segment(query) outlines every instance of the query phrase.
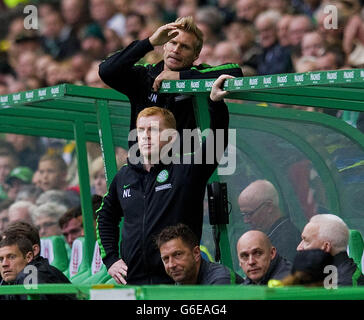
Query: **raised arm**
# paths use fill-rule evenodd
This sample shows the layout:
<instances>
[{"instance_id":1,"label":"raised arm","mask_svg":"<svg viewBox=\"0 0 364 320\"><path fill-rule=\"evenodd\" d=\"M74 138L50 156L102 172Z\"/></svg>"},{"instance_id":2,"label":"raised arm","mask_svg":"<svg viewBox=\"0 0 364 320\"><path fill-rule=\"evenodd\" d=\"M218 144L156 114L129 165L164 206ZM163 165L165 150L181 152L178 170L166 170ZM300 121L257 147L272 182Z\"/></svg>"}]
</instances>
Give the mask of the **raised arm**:
<instances>
[{"instance_id":1,"label":"raised arm","mask_svg":"<svg viewBox=\"0 0 364 320\"><path fill-rule=\"evenodd\" d=\"M145 78L147 71L145 67L136 65L135 64L149 52L153 50L153 48L148 38L140 41L136 40L124 49L115 53L102 62L99 67L99 74L101 79L109 86L127 95L129 95L133 90L137 90L139 82L142 82Z\"/></svg>"},{"instance_id":2,"label":"raised arm","mask_svg":"<svg viewBox=\"0 0 364 320\"><path fill-rule=\"evenodd\" d=\"M163 80L177 80L200 79L211 79L218 78L220 75L225 74L230 75L236 77L243 77L242 70L238 64L225 64L217 66L210 66L204 65L194 66L187 70L179 71L172 71L166 70L160 73L153 83L153 88L156 92L160 87Z\"/></svg>"},{"instance_id":3,"label":"raised arm","mask_svg":"<svg viewBox=\"0 0 364 320\"><path fill-rule=\"evenodd\" d=\"M147 70L142 66L136 66L135 64L149 52L153 50L155 46L163 45L178 34L174 32L180 24L178 23L171 23L162 26L155 31L150 37L140 41L138 40L134 41L124 49L113 54L100 64L99 71L100 78L109 86L128 95L133 89L137 91L137 82L145 80Z\"/></svg>"},{"instance_id":4,"label":"raised arm","mask_svg":"<svg viewBox=\"0 0 364 320\"><path fill-rule=\"evenodd\" d=\"M202 159L203 167L197 166L198 173L204 176L204 178L208 178L216 168L228 144L228 135L229 115L227 106L222 99L229 93L223 89L223 84L225 80L233 77L229 75L221 75L214 83L208 99L208 108L210 116L210 130L211 130L203 143L201 148L196 152L196 159ZM202 155L198 155L198 153L202 153Z\"/></svg>"},{"instance_id":5,"label":"raised arm","mask_svg":"<svg viewBox=\"0 0 364 320\"><path fill-rule=\"evenodd\" d=\"M238 64L232 63L223 64L218 66L211 66L203 64L202 65L194 66L188 70L180 71L180 80L197 79L213 79L217 78L222 75L229 75L235 77L243 77L242 69Z\"/></svg>"}]
</instances>

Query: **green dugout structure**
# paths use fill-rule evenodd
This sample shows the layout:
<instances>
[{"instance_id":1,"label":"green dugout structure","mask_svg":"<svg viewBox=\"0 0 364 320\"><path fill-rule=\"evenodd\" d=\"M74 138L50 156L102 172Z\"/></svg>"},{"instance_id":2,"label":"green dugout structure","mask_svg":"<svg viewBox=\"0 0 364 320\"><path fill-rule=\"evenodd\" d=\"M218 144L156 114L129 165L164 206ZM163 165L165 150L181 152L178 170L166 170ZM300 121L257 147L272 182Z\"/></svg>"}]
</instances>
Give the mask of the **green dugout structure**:
<instances>
[{"instance_id":1,"label":"green dugout structure","mask_svg":"<svg viewBox=\"0 0 364 320\"><path fill-rule=\"evenodd\" d=\"M364 69L274 75L229 79L225 83L226 89L230 91L228 103L230 115L229 145L219 167L209 180L227 183L230 207L229 224L216 226L220 236L221 262L241 274L236 255L236 240L247 230L237 204L237 196L249 183L257 179L269 179L279 191L281 209L300 231L314 213L333 213L343 218L351 229L364 233L364 134L343 120L318 112L301 111L297 106L338 109L355 116L364 109ZM99 142L102 148L108 186L117 171L114 148L120 146L126 149L129 130L130 107L127 97L113 90L62 84L57 86L0 96L0 132L75 140L76 144L80 190L85 232L86 258L91 264L95 240L93 224L86 142ZM122 299L256 299L364 299L364 288L342 288L335 290L300 288L278 288L231 286L208 287L186 286L121 286L110 284L79 284L66 285L39 285L37 289L14 286L0 287L0 294L24 293L35 299L39 293L77 293L81 299L104 297L111 293ZM206 100L214 80L164 81L160 91L164 93L179 93L194 96L196 118L202 131L210 126ZM216 251L206 208L202 243L212 255ZM361 267L362 252L351 242L350 250L356 263Z\"/></svg>"}]
</instances>

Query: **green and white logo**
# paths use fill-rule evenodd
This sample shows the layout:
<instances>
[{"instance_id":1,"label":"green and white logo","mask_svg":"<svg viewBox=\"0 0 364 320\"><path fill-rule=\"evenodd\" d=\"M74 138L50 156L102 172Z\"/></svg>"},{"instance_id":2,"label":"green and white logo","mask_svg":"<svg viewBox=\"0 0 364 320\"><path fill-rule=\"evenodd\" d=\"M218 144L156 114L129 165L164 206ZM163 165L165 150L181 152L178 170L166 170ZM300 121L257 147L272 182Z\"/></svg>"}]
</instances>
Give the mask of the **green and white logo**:
<instances>
[{"instance_id":1,"label":"green and white logo","mask_svg":"<svg viewBox=\"0 0 364 320\"><path fill-rule=\"evenodd\" d=\"M161 171L158 175L156 180L158 181L156 182L162 183L166 181L168 179L169 175L168 171L164 169L164 170Z\"/></svg>"}]
</instances>

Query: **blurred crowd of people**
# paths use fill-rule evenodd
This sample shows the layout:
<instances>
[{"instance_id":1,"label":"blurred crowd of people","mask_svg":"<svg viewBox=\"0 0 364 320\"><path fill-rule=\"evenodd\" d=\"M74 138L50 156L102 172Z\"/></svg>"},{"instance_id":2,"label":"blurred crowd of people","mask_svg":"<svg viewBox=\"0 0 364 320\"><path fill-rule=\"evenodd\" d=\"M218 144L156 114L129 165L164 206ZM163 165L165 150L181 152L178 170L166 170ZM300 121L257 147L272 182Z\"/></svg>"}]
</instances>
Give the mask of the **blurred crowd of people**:
<instances>
[{"instance_id":1,"label":"blurred crowd of people","mask_svg":"<svg viewBox=\"0 0 364 320\"><path fill-rule=\"evenodd\" d=\"M64 234L66 241L70 226L69 223L72 218L79 218L78 229L82 227L82 214L80 206L80 194L78 178L77 165L73 143L58 139L54 141L49 138L43 138L13 134L6 134L0 141L0 232L4 231L9 223L17 221L23 221L34 224L38 229L41 237L45 237ZM100 206L102 197L107 191L107 187L101 150L99 144L87 142L90 181L92 200L98 202L98 207L94 211ZM126 161L126 151L118 147L116 151L118 168ZM71 247L73 239L68 241ZM76 235L81 236L80 231Z\"/></svg>"},{"instance_id":2,"label":"blurred crowd of people","mask_svg":"<svg viewBox=\"0 0 364 320\"><path fill-rule=\"evenodd\" d=\"M197 62L217 65L229 62L241 64L245 76L361 67L364 63L362 54L364 39L364 26L361 0L279 0L269 1L239 0L155 0L151 1L137 0L76 0L38 1L34 2L38 13L37 29L24 29L24 20L26 16L22 11L11 19L7 33L1 40L0 94L4 94L58 84L65 82L100 87L106 87L98 76L98 65L107 55L124 48L134 40L147 38L161 25L174 21L177 17L190 15L195 18L198 26L204 33L204 46ZM158 48L146 57L144 63L153 63L161 60L161 52Z\"/></svg>"},{"instance_id":3,"label":"blurred crowd of people","mask_svg":"<svg viewBox=\"0 0 364 320\"><path fill-rule=\"evenodd\" d=\"M65 83L69 83L99 87L108 87L98 76L98 67L101 61L111 54L128 46L133 40L148 38L160 26L182 16L193 16L204 35L204 45L196 64L205 63L211 65L218 65L229 62L241 65L244 76L262 75L282 73L361 68L364 64L364 18L362 0L275 0L271 1L237 0L132 0L38 0L34 1L22 0L0 0L0 16L9 22L6 33L0 36L0 95ZM297 106L297 108L312 111L321 111L343 119L355 127L359 114L348 111L324 110ZM27 14L21 9L28 4L34 4L37 9L37 20L32 22L32 28L28 30L23 26ZM162 48L157 47L144 58L140 63L156 63L162 59Z\"/></svg>"}]
</instances>

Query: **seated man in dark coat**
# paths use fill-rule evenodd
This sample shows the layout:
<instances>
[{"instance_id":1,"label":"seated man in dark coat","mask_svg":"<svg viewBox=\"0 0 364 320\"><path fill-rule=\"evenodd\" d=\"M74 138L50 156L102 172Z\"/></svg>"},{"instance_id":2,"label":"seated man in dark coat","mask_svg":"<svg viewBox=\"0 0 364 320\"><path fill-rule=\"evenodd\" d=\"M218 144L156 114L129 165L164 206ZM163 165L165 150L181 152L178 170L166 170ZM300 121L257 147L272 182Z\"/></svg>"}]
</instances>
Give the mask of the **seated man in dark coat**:
<instances>
[{"instance_id":1,"label":"seated man in dark coat","mask_svg":"<svg viewBox=\"0 0 364 320\"><path fill-rule=\"evenodd\" d=\"M290 274L292 264L278 254L276 248L271 243L267 235L260 231L253 230L245 233L241 236L237 243L237 252L239 263L245 274L247 276L243 283L246 285L267 285L270 279L280 280Z\"/></svg>"},{"instance_id":2,"label":"seated man in dark coat","mask_svg":"<svg viewBox=\"0 0 364 320\"><path fill-rule=\"evenodd\" d=\"M289 216L284 214L280 208L278 191L272 183L267 180L255 180L246 187L239 195L238 202L244 221L244 223L249 224L252 230L259 230L267 234L272 244L277 250L279 254L291 262L293 262L296 252L296 248L300 241L300 232L294 224L290 221Z\"/></svg>"},{"instance_id":3,"label":"seated man in dark coat","mask_svg":"<svg viewBox=\"0 0 364 320\"><path fill-rule=\"evenodd\" d=\"M40 249L40 242L39 235L34 226L24 222L16 222L9 225L9 228L1 235L0 246L0 259L1 275L2 279L0 285L8 285L21 284L33 287L38 284L49 283L70 283L67 277L59 270L49 264L48 260L39 255ZM74 295L65 295L52 294L48 295L39 295L40 300L72 300L76 299ZM26 295L8 295L0 297L6 300L27 300Z\"/></svg>"},{"instance_id":4,"label":"seated man in dark coat","mask_svg":"<svg viewBox=\"0 0 364 320\"><path fill-rule=\"evenodd\" d=\"M177 284L199 284L203 285L214 284L232 284L241 283L243 279L227 267L221 264L210 262L202 258L198 240L196 236L188 226L183 224L177 224L179 225L166 227L157 237L156 240L166 272Z\"/></svg>"},{"instance_id":5,"label":"seated man in dark coat","mask_svg":"<svg viewBox=\"0 0 364 320\"><path fill-rule=\"evenodd\" d=\"M352 258L349 257L346 250L349 242L349 229L343 220L338 216L331 214L318 214L313 216L305 227L302 233L302 242L298 245L297 250L320 249L330 254L333 258L332 265L337 268L337 279L334 278L337 286L351 286L364 285L364 277L360 270Z\"/></svg>"}]
</instances>

